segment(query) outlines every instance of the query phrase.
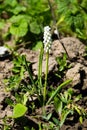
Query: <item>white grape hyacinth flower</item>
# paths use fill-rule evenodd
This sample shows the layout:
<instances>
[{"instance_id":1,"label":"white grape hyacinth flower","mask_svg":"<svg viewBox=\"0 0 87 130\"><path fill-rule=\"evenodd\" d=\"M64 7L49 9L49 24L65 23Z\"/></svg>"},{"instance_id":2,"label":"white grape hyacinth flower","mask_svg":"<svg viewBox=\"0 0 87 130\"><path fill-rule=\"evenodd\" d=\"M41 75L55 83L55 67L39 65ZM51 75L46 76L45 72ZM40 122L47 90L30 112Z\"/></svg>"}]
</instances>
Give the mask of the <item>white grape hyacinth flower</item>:
<instances>
[{"instance_id":1,"label":"white grape hyacinth flower","mask_svg":"<svg viewBox=\"0 0 87 130\"><path fill-rule=\"evenodd\" d=\"M49 26L45 26L44 29L44 36L43 37L44 41L43 39L44 46L44 50L46 53L50 51L52 42L51 35L51 28Z\"/></svg>"}]
</instances>

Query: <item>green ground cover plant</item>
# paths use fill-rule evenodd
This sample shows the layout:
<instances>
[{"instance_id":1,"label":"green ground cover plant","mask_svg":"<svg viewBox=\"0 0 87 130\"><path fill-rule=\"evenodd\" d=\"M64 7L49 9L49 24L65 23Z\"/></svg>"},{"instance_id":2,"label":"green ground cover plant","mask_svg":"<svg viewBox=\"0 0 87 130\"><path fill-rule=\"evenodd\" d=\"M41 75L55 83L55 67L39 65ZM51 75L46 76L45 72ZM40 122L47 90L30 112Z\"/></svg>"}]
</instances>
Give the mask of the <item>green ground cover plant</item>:
<instances>
[{"instance_id":1,"label":"green ground cover plant","mask_svg":"<svg viewBox=\"0 0 87 130\"><path fill-rule=\"evenodd\" d=\"M5 43L6 41L11 39L12 41L12 43L16 43L16 45L20 43L25 43L22 45L26 46L26 44L30 45L31 48L35 46L38 42L42 41L42 39L41 35L43 32L43 27L46 25L50 25L53 29L58 28L59 32L63 35L66 36L67 34L71 36L73 35L82 39L85 40L87 39L86 37L87 33L87 11L86 6L87 8L87 4L86 0L81 1L75 0L71 1L73 0L64 1L66 0L59 1L61 0L50 1L52 0L45 1L47 0L40 0L38 3L38 0L27 0L23 1L13 0L14 1L8 0L1 0L0 3L0 22L1 38L4 42Z\"/></svg>"},{"instance_id":2,"label":"green ground cover plant","mask_svg":"<svg viewBox=\"0 0 87 130\"><path fill-rule=\"evenodd\" d=\"M55 0L57 4L58 10L57 9L58 13L58 17L59 16L57 20L57 25L59 26L59 30L61 30L66 33L68 33L72 35L72 34L80 38L85 40L86 39L87 31L86 32L87 25L87 21L86 23L87 17L87 10L86 8L87 4L86 0L81 1L75 0L71 1L73 0L64 1L66 0L59 1L61 0Z\"/></svg>"},{"instance_id":3,"label":"green ground cover plant","mask_svg":"<svg viewBox=\"0 0 87 130\"><path fill-rule=\"evenodd\" d=\"M11 1L12 0L5 0L0 2L0 14L1 18L0 25L1 25L0 27L1 29L8 25L8 27L5 34L2 34L4 39L8 38L7 39L11 36L13 36L13 42L16 43L20 43L29 40L35 42L35 43L41 39L40 34L41 36L43 25L44 25L48 23L49 24L51 19L50 15L50 11L46 1L40 0L38 3L38 0L33 0L26 1L28 0L23 1L19 1L15 0ZM33 40L34 38L34 41Z\"/></svg>"}]
</instances>

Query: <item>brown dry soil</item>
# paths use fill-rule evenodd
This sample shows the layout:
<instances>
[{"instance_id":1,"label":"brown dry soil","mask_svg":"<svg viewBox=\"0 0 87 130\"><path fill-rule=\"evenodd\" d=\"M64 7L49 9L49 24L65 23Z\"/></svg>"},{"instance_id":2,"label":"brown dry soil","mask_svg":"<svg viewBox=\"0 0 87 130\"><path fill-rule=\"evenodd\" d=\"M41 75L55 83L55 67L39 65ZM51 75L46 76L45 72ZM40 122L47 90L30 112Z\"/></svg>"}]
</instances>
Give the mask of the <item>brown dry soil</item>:
<instances>
[{"instance_id":1,"label":"brown dry soil","mask_svg":"<svg viewBox=\"0 0 87 130\"><path fill-rule=\"evenodd\" d=\"M65 38L64 37L61 41L64 45L68 53L69 58L68 61L72 66L71 68L67 70L65 76L65 80L71 78L73 78L73 81L71 86L75 89L78 94L82 94L82 98L79 102L78 104L86 110L87 108L87 62L83 55L84 55L85 51L85 46L82 42L75 38L69 37ZM5 59L0 58L0 130L4 130L3 127L3 118L12 114L12 109L5 103L5 99L8 97L13 98L13 97L10 92L6 92L5 90L5 86L3 82L3 79L8 78L12 74L11 70L13 66L12 62L10 57L6 57ZM56 70L56 66L57 64L55 61L55 57L59 56L60 55L64 52L65 52L60 42L57 40L58 41L54 41L52 46L52 50L50 54L49 61L49 71L51 72ZM75 118L67 119L66 121L62 127L61 130L87 130L87 119L84 120L82 124L79 123L78 118L79 117L73 117ZM38 60L38 56L39 52L37 50L37 52L27 49L22 48L17 51L21 54L25 54L28 60L32 62L33 62L33 70L35 75L37 74ZM36 130L38 130L37 126L38 122L38 121L33 119L29 116L27 114L28 122L26 123L30 123L27 125L33 124L33 127L35 124ZM22 130L22 126L21 128L23 122L18 124L20 125L18 127L17 124L15 128L15 124L12 129L13 130ZM45 57L44 55L43 64L43 72L44 74L45 66L44 68L45 61ZM47 109L49 109L49 111L53 111L50 109L52 109L50 105ZM40 110L41 109L37 110L37 114L38 116L38 111L40 115ZM9 125L11 122L12 121L8 121Z\"/></svg>"}]
</instances>

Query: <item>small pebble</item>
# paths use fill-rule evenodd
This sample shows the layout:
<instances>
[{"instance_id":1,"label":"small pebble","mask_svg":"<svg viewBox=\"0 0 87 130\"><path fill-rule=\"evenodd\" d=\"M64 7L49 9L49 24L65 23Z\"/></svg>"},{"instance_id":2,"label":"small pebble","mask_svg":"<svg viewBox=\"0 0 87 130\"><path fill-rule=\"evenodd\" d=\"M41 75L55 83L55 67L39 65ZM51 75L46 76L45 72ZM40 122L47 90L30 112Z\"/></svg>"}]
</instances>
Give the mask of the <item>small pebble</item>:
<instances>
[{"instance_id":1,"label":"small pebble","mask_svg":"<svg viewBox=\"0 0 87 130\"><path fill-rule=\"evenodd\" d=\"M8 49L6 47L2 46L0 48L0 55L4 55L7 51L8 53Z\"/></svg>"}]
</instances>

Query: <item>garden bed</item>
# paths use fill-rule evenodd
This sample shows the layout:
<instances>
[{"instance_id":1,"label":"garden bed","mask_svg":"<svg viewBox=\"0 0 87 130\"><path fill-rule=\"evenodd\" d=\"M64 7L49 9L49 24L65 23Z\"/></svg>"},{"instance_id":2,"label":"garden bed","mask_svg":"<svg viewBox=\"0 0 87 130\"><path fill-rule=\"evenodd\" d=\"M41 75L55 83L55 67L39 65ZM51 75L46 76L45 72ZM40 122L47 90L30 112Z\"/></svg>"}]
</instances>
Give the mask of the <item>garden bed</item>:
<instances>
[{"instance_id":1,"label":"garden bed","mask_svg":"<svg viewBox=\"0 0 87 130\"><path fill-rule=\"evenodd\" d=\"M52 84L55 89L59 84L60 84L68 79L73 79L71 83L62 90L63 92L67 90L69 87L73 88L75 93L74 97L75 99L75 95L77 95L81 94L82 96L82 98L76 103L80 106L86 111L87 111L87 62L85 56L84 58L85 50L85 45L77 39L72 37L65 37L67 38L63 38L61 41L64 45L67 51L68 55L67 62L71 67L67 69L64 73L63 78L57 79L53 74L53 72L56 72L58 63L55 61L55 57L61 56L65 51L62 46L60 42L60 41L57 40L53 42L52 47L49 58L49 78L48 83L51 87ZM24 126L25 127L29 125L30 126L35 128L35 130L38 130L39 128L39 124L44 124L48 126L49 126L49 122L44 120L43 121L41 117L42 115L42 108L41 108L37 98L37 96L33 95L33 100L30 102L30 97L29 99L29 103L30 103L34 102L36 106L36 108L34 111L30 109L28 109L28 110L24 117L21 117L20 120L16 119L16 123L14 123L13 119L7 119L6 122L8 124L5 124L5 119L6 115L7 117L12 115L12 107L7 104L6 102L6 98L9 98L13 100L15 104L15 100L14 91L19 91L21 90L8 91L7 93L6 88L6 87L3 80L6 79L7 79L12 75L12 71L13 63L11 59L11 54L10 56L5 58L5 59L0 60L0 129L3 130L4 126L7 125L8 127L9 123L12 127L12 130L24 130ZM87 119L85 118L82 123L82 125L79 121L79 119L78 114L74 114L76 115L70 116L70 115L67 117L65 122L61 128L61 130L87 130ZM22 48L18 50L18 53L21 55L26 55L26 59L31 62L32 62L32 68L35 78L38 73L38 69L37 71L38 65L38 61L39 51L33 51L28 49ZM58 118L56 115L55 111L54 113L54 108L51 103L51 105L46 106L46 108L45 108L48 113L53 113L54 117ZM44 78L45 67L46 61L45 56L44 54L43 63L43 76ZM26 81L25 83L27 84L28 80L27 76L27 72L25 75ZM47 126L44 130L46 129L47 130ZM27 130L27 128L25 128L25 130ZM4 130L8 130L10 129L6 129ZM4 122L3 120L4 118Z\"/></svg>"}]
</instances>

